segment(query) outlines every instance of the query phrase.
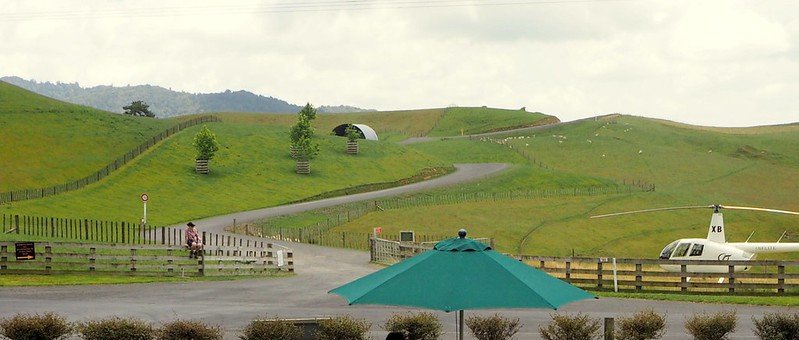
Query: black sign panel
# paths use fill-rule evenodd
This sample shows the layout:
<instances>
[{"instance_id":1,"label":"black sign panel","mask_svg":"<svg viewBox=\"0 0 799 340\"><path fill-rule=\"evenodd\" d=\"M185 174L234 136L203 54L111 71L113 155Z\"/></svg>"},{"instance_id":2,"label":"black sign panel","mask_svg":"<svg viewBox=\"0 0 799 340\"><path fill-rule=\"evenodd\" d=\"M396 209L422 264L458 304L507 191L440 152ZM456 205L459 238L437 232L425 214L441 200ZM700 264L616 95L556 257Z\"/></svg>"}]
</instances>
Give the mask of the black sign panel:
<instances>
[{"instance_id":1,"label":"black sign panel","mask_svg":"<svg viewBox=\"0 0 799 340\"><path fill-rule=\"evenodd\" d=\"M16 256L16 260L35 260L35 249L34 242L15 242Z\"/></svg>"}]
</instances>

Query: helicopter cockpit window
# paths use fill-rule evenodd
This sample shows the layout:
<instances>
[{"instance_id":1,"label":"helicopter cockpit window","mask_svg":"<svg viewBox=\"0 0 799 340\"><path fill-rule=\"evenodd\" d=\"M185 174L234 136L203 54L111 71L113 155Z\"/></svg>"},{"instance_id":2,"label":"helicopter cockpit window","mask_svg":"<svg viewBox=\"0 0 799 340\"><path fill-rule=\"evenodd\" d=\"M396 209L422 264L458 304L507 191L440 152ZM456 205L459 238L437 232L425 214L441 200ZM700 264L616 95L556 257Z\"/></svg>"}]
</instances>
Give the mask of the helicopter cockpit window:
<instances>
[{"instance_id":1,"label":"helicopter cockpit window","mask_svg":"<svg viewBox=\"0 0 799 340\"><path fill-rule=\"evenodd\" d=\"M687 253L690 246L690 243L680 243L674 252L672 257L682 257L686 256Z\"/></svg>"},{"instance_id":2,"label":"helicopter cockpit window","mask_svg":"<svg viewBox=\"0 0 799 340\"><path fill-rule=\"evenodd\" d=\"M668 259L676 246L678 242L676 241L675 241L671 243L664 248L661 253L660 256L661 259Z\"/></svg>"},{"instance_id":3,"label":"helicopter cockpit window","mask_svg":"<svg viewBox=\"0 0 799 340\"><path fill-rule=\"evenodd\" d=\"M702 244L694 244L692 248L691 249L690 256L701 256L703 252L703 249L704 245Z\"/></svg>"}]
</instances>

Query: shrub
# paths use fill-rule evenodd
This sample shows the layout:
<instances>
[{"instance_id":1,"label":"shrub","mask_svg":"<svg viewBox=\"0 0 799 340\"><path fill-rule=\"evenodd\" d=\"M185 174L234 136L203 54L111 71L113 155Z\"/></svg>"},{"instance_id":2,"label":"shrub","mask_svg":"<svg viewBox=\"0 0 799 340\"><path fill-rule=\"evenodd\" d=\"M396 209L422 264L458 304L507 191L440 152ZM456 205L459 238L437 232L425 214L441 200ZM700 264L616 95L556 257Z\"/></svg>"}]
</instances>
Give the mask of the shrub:
<instances>
[{"instance_id":1,"label":"shrub","mask_svg":"<svg viewBox=\"0 0 799 340\"><path fill-rule=\"evenodd\" d=\"M136 319L125 319L118 317L112 317L106 319L84 322L77 325L77 330L85 340L146 340L153 339L155 334L155 330L149 323Z\"/></svg>"},{"instance_id":2,"label":"shrub","mask_svg":"<svg viewBox=\"0 0 799 340\"><path fill-rule=\"evenodd\" d=\"M390 332L402 332L407 340L434 340L439 338L443 334L442 325L438 318L433 314L428 312L408 313L400 314L393 314L386 322L383 328Z\"/></svg>"},{"instance_id":3,"label":"shrub","mask_svg":"<svg viewBox=\"0 0 799 340\"><path fill-rule=\"evenodd\" d=\"M196 159L201 160L209 160L213 158L214 154L218 151L219 147L215 134L208 129L204 124L202 128L194 138L193 145L197 149L197 154Z\"/></svg>"},{"instance_id":4,"label":"shrub","mask_svg":"<svg viewBox=\"0 0 799 340\"><path fill-rule=\"evenodd\" d=\"M162 326L162 328L157 331L157 339L162 340L183 340L187 339L198 340L220 340L223 338L222 329L218 326L210 326L198 321L180 320L176 320Z\"/></svg>"},{"instance_id":5,"label":"shrub","mask_svg":"<svg viewBox=\"0 0 799 340\"><path fill-rule=\"evenodd\" d=\"M372 325L364 320L356 319L349 316L341 316L321 321L316 335L316 339L321 340L362 340L367 338L365 334Z\"/></svg>"},{"instance_id":6,"label":"shrub","mask_svg":"<svg viewBox=\"0 0 799 340\"><path fill-rule=\"evenodd\" d=\"M553 322L545 327L542 326L538 329L544 340L582 340L595 339L599 337L600 324L599 320L590 318L590 317L579 312L576 316L563 315L557 314L552 315Z\"/></svg>"},{"instance_id":7,"label":"shrub","mask_svg":"<svg viewBox=\"0 0 799 340\"><path fill-rule=\"evenodd\" d=\"M687 320L686 319L685 328L696 340L722 340L729 339L728 334L735 330L737 318L735 311L723 311L712 315L703 314L696 314Z\"/></svg>"},{"instance_id":8,"label":"shrub","mask_svg":"<svg viewBox=\"0 0 799 340\"><path fill-rule=\"evenodd\" d=\"M615 334L615 338L619 340L636 340L659 339L663 337L666 325L665 316L656 313L652 310L646 310L637 313L630 317L621 318L618 320L617 327Z\"/></svg>"},{"instance_id":9,"label":"shrub","mask_svg":"<svg viewBox=\"0 0 799 340\"><path fill-rule=\"evenodd\" d=\"M48 340L64 338L72 333L72 326L63 316L50 312L48 312L43 315L35 314L17 314L10 318L0 320L0 334L9 339L14 340L22 340L35 339Z\"/></svg>"},{"instance_id":10,"label":"shrub","mask_svg":"<svg viewBox=\"0 0 799 340\"><path fill-rule=\"evenodd\" d=\"M761 319L753 318L753 322L755 326L754 332L760 339L773 340L780 340L799 339L799 314L793 314L793 315L778 313L766 313Z\"/></svg>"},{"instance_id":11,"label":"shrub","mask_svg":"<svg viewBox=\"0 0 799 340\"><path fill-rule=\"evenodd\" d=\"M262 339L285 340L299 340L303 335L302 330L289 321L283 320L278 318L270 320L253 320L246 326L239 337L239 339L246 340L258 340Z\"/></svg>"},{"instance_id":12,"label":"shrub","mask_svg":"<svg viewBox=\"0 0 799 340\"><path fill-rule=\"evenodd\" d=\"M473 335L479 340L502 340L511 339L519 330L521 326L518 318L510 319L503 317L498 314L494 314L493 316L485 317L473 315L466 318L465 322Z\"/></svg>"}]
</instances>

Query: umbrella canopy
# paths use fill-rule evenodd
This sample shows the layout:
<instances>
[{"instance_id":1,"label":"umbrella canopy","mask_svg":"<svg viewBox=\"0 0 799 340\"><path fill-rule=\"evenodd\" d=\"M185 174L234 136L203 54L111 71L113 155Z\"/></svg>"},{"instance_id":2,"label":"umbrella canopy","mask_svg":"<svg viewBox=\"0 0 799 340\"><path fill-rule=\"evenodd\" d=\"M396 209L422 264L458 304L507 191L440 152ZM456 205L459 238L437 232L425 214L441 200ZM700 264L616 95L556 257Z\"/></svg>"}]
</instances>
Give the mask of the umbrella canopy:
<instances>
[{"instance_id":1,"label":"umbrella canopy","mask_svg":"<svg viewBox=\"0 0 799 340\"><path fill-rule=\"evenodd\" d=\"M457 310L497 308L547 308L556 309L563 304L595 297L585 291L514 259L496 252L483 243L463 237L448 239L437 243L433 249L353 281L330 291L345 298L351 304L371 304L418 307L449 312Z\"/></svg>"}]
</instances>

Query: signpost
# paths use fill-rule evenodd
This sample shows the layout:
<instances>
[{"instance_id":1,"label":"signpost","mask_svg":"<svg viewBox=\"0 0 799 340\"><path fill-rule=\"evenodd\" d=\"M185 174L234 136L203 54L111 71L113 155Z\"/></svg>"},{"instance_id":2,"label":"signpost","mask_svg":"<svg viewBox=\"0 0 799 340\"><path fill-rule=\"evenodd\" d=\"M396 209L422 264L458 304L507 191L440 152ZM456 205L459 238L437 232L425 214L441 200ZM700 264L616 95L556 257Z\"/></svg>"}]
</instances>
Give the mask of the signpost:
<instances>
[{"instance_id":1,"label":"signpost","mask_svg":"<svg viewBox=\"0 0 799 340\"><path fill-rule=\"evenodd\" d=\"M381 233L382 235L382 227L375 227L377 228L373 228L373 234L376 236L380 235Z\"/></svg>"},{"instance_id":2,"label":"signpost","mask_svg":"<svg viewBox=\"0 0 799 340\"><path fill-rule=\"evenodd\" d=\"M16 260L35 260L35 249L34 242L16 242L15 245Z\"/></svg>"},{"instance_id":3,"label":"signpost","mask_svg":"<svg viewBox=\"0 0 799 340\"><path fill-rule=\"evenodd\" d=\"M149 198L147 194L146 193L142 193L140 197L143 203L143 214L142 223L146 224L147 222L147 202Z\"/></svg>"}]
</instances>

